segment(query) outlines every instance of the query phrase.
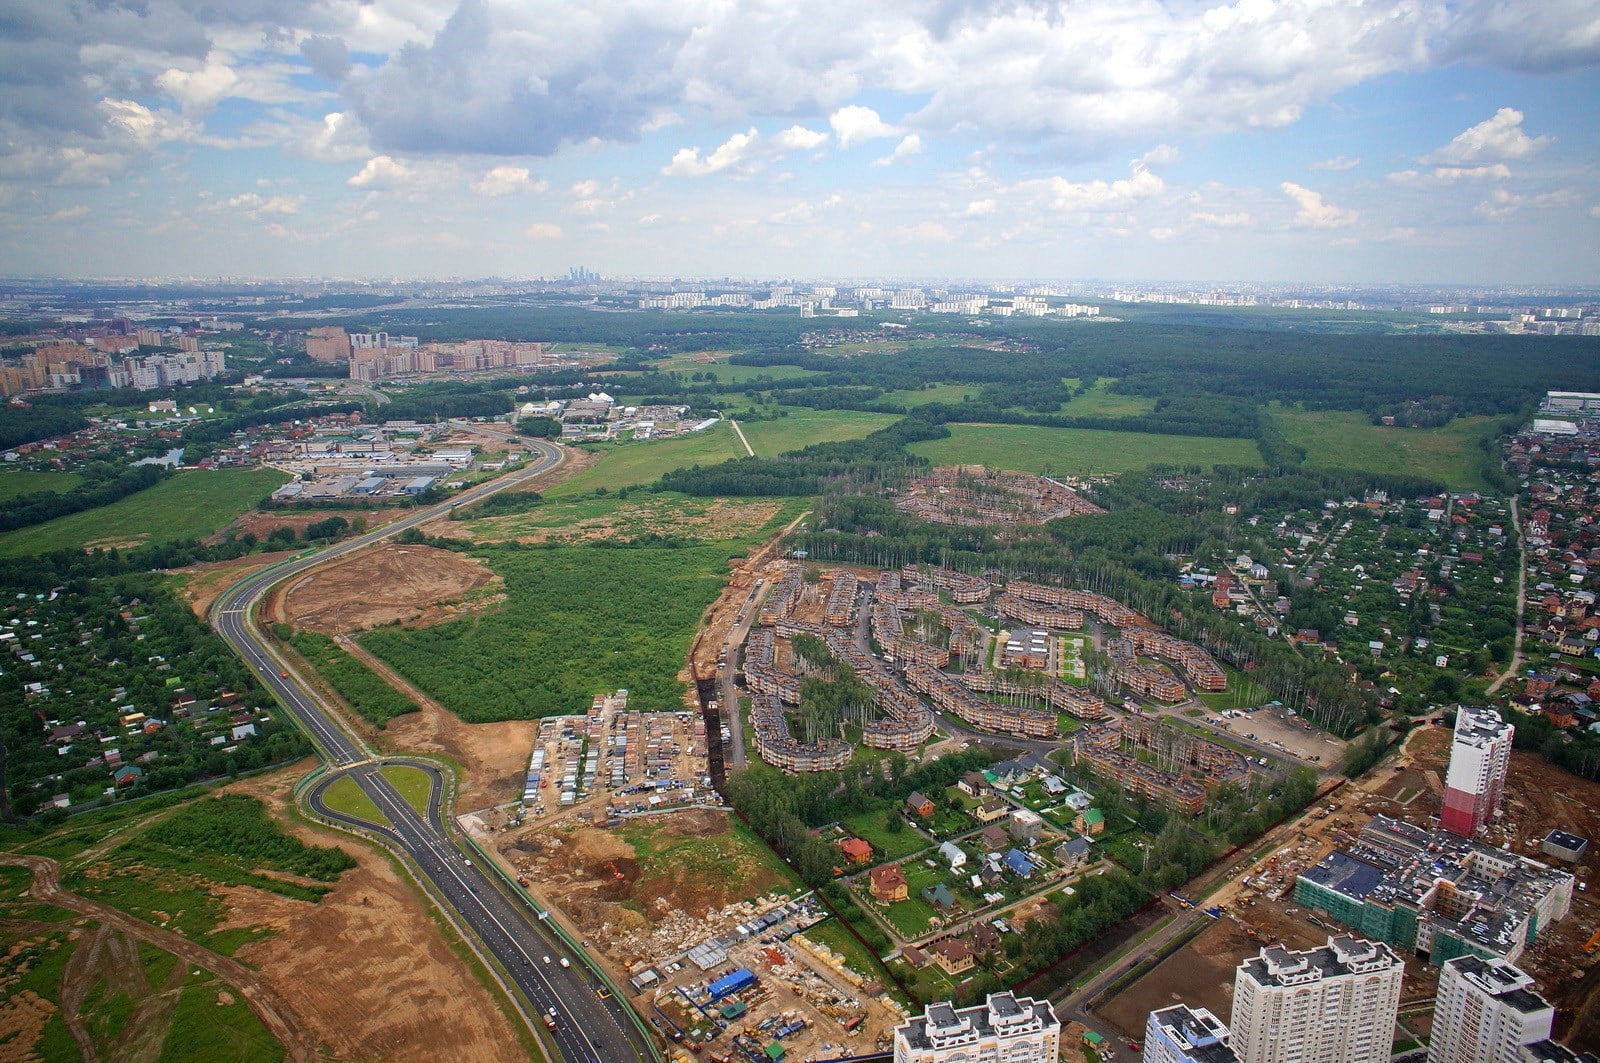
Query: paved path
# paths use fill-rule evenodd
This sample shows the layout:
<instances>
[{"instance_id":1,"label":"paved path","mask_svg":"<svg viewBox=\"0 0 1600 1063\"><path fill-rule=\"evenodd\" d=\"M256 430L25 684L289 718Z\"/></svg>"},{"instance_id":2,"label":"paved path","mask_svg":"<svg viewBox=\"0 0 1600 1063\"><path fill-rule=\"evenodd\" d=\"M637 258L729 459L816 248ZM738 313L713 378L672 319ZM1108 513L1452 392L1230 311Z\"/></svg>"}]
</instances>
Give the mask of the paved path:
<instances>
[{"instance_id":1,"label":"paved path","mask_svg":"<svg viewBox=\"0 0 1600 1063\"><path fill-rule=\"evenodd\" d=\"M136 939L144 941L178 957L184 963L205 969L236 987L271 1035L285 1047L287 1058L298 1063L312 1063L319 1059L317 1040L259 972L173 932L154 926L117 909L71 892L60 886L58 862L44 857L18 854L0 854L0 864L30 868L35 875L29 892L35 899L91 917Z\"/></svg>"},{"instance_id":2,"label":"paved path","mask_svg":"<svg viewBox=\"0 0 1600 1063\"><path fill-rule=\"evenodd\" d=\"M540 455L524 469L462 491L444 503L419 510L384 527L314 553L308 552L249 576L219 596L209 617L214 627L277 696L294 720L308 732L328 763L329 775L312 788L312 806L320 815L366 831L403 858L424 889L479 954L542 1039L547 1024L533 1019L554 1012L553 1040L560 1059L573 1063L619 1063L660 1058L657 1046L618 997L602 1000L584 954L543 922L526 898L481 860L474 863L444 821L447 781L438 768L425 767L434 781L426 815L411 807L378 769L382 763L355 730L318 696L257 626L254 608L280 583L335 558L346 556L447 513L452 506L473 503L555 468L564 460L564 452L549 443L527 440L530 451ZM327 808L320 797L334 779L351 776L389 821L376 826ZM569 968L545 959L569 958Z\"/></svg>"}]
</instances>

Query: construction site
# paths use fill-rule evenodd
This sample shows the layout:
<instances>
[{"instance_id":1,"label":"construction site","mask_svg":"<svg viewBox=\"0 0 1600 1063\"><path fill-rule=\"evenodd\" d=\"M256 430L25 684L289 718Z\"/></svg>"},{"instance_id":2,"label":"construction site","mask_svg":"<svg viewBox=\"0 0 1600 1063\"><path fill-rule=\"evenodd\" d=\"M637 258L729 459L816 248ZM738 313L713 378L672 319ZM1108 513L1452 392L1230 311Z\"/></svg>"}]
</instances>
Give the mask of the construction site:
<instances>
[{"instance_id":1,"label":"construction site","mask_svg":"<svg viewBox=\"0 0 1600 1063\"><path fill-rule=\"evenodd\" d=\"M1053 519L1106 512L1079 494L1074 483L1053 478L992 470L982 466L941 466L913 479L895 503L897 509L932 523L1003 528L1041 525Z\"/></svg>"},{"instance_id":2,"label":"construction site","mask_svg":"<svg viewBox=\"0 0 1600 1063\"><path fill-rule=\"evenodd\" d=\"M1375 816L1384 816L1430 830L1436 829L1451 735L1446 727L1422 727L1410 732L1402 750L1361 780L1347 784L1307 811L1286 839L1258 853L1245 872L1206 899L1221 906L1221 917L1153 969L1107 1001L1096 1012L1127 1037L1140 1036L1148 1011L1182 1000L1226 1018L1230 1010L1234 968L1263 944L1285 943L1292 948L1312 947L1346 928L1297 904L1293 895L1298 875L1320 862L1332 849L1352 846ZM1553 860L1542 844L1552 828L1590 839L1600 834L1600 786L1549 765L1533 753L1513 752L1501 813L1486 831L1486 842L1571 872L1577 879L1569 914L1543 928L1516 963L1536 980L1541 993L1558 1008L1557 1034L1577 1049L1600 1050L1600 908L1592 890L1597 864L1592 846L1574 864ZM1428 1035L1438 967L1408 953L1398 1039L1414 1040Z\"/></svg>"}]
</instances>

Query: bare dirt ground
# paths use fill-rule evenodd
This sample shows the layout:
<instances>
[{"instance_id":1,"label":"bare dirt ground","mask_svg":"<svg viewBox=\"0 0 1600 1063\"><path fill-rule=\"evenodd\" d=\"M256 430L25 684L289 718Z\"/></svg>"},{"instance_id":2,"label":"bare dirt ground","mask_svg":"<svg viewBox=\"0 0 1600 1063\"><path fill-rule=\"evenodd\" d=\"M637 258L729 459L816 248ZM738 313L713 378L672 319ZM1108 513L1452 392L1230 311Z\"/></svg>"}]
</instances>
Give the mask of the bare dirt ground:
<instances>
[{"instance_id":1,"label":"bare dirt ground","mask_svg":"<svg viewBox=\"0 0 1600 1063\"><path fill-rule=\"evenodd\" d=\"M229 561L197 564L186 568L172 570L172 574L184 580L183 594L197 616L204 617L216 598L231 585L246 576L292 555L294 550L269 553L255 554Z\"/></svg>"},{"instance_id":2,"label":"bare dirt ground","mask_svg":"<svg viewBox=\"0 0 1600 1063\"><path fill-rule=\"evenodd\" d=\"M309 766L308 762L234 784L227 789L260 797L286 830L310 844L337 844L358 861L315 907L255 890L230 891L234 925L269 925L276 933L241 947L238 958L256 967L337 1058L433 1061L441 1058L508 1061L526 1059L514 1029L495 1001L450 948L415 887L399 873L386 856L341 834L309 826L287 814L294 783ZM359 950L360 964L350 962Z\"/></svg>"},{"instance_id":3,"label":"bare dirt ground","mask_svg":"<svg viewBox=\"0 0 1600 1063\"><path fill-rule=\"evenodd\" d=\"M336 635L397 621L408 626L427 626L498 601L493 592L499 585L498 577L481 561L444 550L418 545L384 544L321 567L293 581L282 595L275 598L276 613L294 626Z\"/></svg>"},{"instance_id":4,"label":"bare dirt ground","mask_svg":"<svg viewBox=\"0 0 1600 1063\"><path fill-rule=\"evenodd\" d=\"M731 864L720 877L669 864L666 870L644 875L634 847L618 833L570 822L553 827L535 822L496 838L494 844L516 873L526 877L537 897L560 912L600 949L604 950L618 972L625 963L669 956L741 920L728 910L749 911L748 904L768 891L788 886L764 867ZM703 838L713 845L730 831L728 813L697 808L643 821L673 837Z\"/></svg>"}]
</instances>

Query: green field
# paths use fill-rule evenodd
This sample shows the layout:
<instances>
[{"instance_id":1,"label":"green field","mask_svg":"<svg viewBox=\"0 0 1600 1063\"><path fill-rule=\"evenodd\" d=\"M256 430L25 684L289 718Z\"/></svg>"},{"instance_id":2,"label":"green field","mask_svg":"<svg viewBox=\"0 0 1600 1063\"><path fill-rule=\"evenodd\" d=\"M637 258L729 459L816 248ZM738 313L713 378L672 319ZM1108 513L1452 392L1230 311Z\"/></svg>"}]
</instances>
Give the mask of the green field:
<instances>
[{"instance_id":1,"label":"green field","mask_svg":"<svg viewBox=\"0 0 1600 1063\"><path fill-rule=\"evenodd\" d=\"M1181 465L1258 464L1262 461L1254 440L1079 429L1066 429L1025 426L952 424L950 438L913 443L908 449L941 465L976 464L1023 472L1068 475L1115 474L1163 463Z\"/></svg>"},{"instance_id":2,"label":"green field","mask_svg":"<svg viewBox=\"0 0 1600 1063\"><path fill-rule=\"evenodd\" d=\"M345 776L332 783L323 793L323 801L329 808L378 825L386 825L390 822L387 817L361 788L353 777Z\"/></svg>"},{"instance_id":3,"label":"green field","mask_svg":"<svg viewBox=\"0 0 1600 1063\"><path fill-rule=\"evenodd\" d=\"M720 423L702 432L668 439L641 442L596 444L591 447L600 457L596 463L545 492L550 498L561 498L591 492L598 487L615 488L652 483L667 471L697 465L708 465L746 455L731 427L725 423Z\"/></svg>"},{"instance_id":4,"label":"green field","mask_svg":"<svg viewBox=\"0 0 1600 1063\"><path fill-rule=\"evenodd\" d=\"M740 427L757 457L771 457L821 442L859 439L898 420L896 415L839 410L814 410L802 408L785 408L786 416L770 421L740 422Z\"/></svg>"},{"instance_id":5,"label":"green field","mask_svg":"<svg viewBox=\"0 0 1600 1063\"><path fill-rule=\"evenodd\" d=\"M951 404L959 404L969 397L976 399L981 389L981 385L940 383L921 390L905 390L886 392L882 397L883 401L909 406L919 406L937 402Z\"/></svg>"},{"instance_id":6,"label":"green field","mask_svg":"<svg viewBox=\"0 0 1600 1063\"><path fill-rule=\"evenodd\" d=\"M308 631L300 631L291 638L291 645L309 665L329 683L343 700L360 715L381 728L394 717L418 711L417 706L325 635Z\"/></svg>"},{"instance_id":7,"label":"green field","mask_svg":"<svg viewBox=\"0 0 1600 1063\"><path fill-rule=\"evenodd\" d=\"M1071 416L1117 417L1143 415L1152 411L1155 400L1147 396L1114 394L1107 390L1108 380L1101 378L1087 393L1075 397L1060 407L1060 413Z\"/></svg>"},{"instance_id":8,"label":"green field","mask_svg":"<svg viewBox=\"0 0 1600 1063\"><path fill-rule=\"evenodd\" d=\"M433 787L433 780L427 773L418 768L405 765L388 765L380 768L380 772L406 802L422 816L427 817L429 800Z\"/></svg>"},{"instance_id":9,"label":"green field","mask_svg":"<svg viewBox=\"0 0 1600 1063\"><path fill-rule=\"evenodd\" d=\"M0 535L0 556L22 556L63 549L99 546L126 546L208 536L247 511L288 479L284 474L268 469L179 472L153 487L103 507L58 518L44 523Z\"/></svg>"},{"instance_id":10,"label":"green field","mask_svg":"<svg viewBox=\"0 0 1600 1063\"><path fill-rule=\"evenodd\" d=\"M207 972L197 968L189 972L172 1013L170 1029L157 1063L207 1063L220 1058L243 1063L275 1063L285 1058L285 1050L270 1034L236 989Z\"/></svg>"},{"instance_id":11,"label":"green field","mask_svg":"<svg viewBox=\"0 0 1600 1063\"><path fill-rule=\"evenodd\" d=\"M631 693L631 706L649 711L682 708L683 686L677 679L703 612L720 591L735 549L726 544L678 548L577 546L537 549L485 548L477 552L504 581L507 602L493 611L421 629L379 628L362 636L362 643L418 687L471 723L584 712L595 694L626 687Z\"/></svg>"},{"instance_id":12,"label":"green field","mask_svg":"<svg viewBox=\"0 0 1600 1063\"><path fill-rule=\"evenodd\" d=\"M672 492L638 492L624 499L612 493L602 497L582 496L552 501L517 513L470 519L465 523L475 541L484 543L517 539L535 540L628 539L654 534L679 540L761 542L783 528L809 506L809 499L721 498L688 496Z\"/></svg>"},{"instance_id":13,"label":"green field","mask_svg":"<svg viewBox=\"0 0 1600 1063\"><path fill-rule=\"evenodd\" d=\"M45 492L62 493L78 485L82 478L76 473L60 471L32 471L19 469L0 471L0 502L30 493Z\"/></svg>"},{"instance_id":14,"label":"green field","mask_svg":"<svg viewBox=\"0 0 1600 1063\"><path fill-rule=\"evenodd\" d=\"M1454 490L1488 490L1482 475L1483 452L1477 444L1487 431L1492 431L1492 419L1482 417L1458 418L1442 428L1424 429L1376 426L1363 413L1347 411L1307 411L1277 407L1272 412L1286 438L1307 451L1306 463L1313 467L1357 469L1363 471L1406 474L1438 479Z\"/></svg>"}]
</instances>

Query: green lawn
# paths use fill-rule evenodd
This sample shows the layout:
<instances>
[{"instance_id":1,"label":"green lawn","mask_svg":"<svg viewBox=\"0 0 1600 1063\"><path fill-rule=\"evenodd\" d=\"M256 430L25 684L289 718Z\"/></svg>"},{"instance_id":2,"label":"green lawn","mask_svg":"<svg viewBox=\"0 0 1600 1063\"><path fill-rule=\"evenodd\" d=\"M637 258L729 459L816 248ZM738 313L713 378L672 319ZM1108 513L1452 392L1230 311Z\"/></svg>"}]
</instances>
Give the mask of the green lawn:
<instances>
[{"instance_id":1,"label":"green lawn","mask_svg":"<svg viewBox=\"0 0 1600 1063\"><path fill-rule=\"evenodd\" d=\"M546 492L547 497L564 498L591 492L598 487L615 488L652 483L669 471L690 466L715 464L732 458L746 456L729 424L720 423L702 432L661 440L610 444L597 444L592 447L600 456L596 463Z\"/></svg>"},{"instance_id":2,"label":"green lawn","mask_svg":"<svg viewBox=\"0 0 1600 1063\"><path fill-rule=\"evenodd\" d=\"M1253 440L1081 429L1066 429L1010 425L952 424L950 438L913 443L908 449L941 465L975 464L1035 474L1048 472L1065 475L1116 474L1162 463L1209 466L1216 464L1260 464L1261 457Z\"/></svg>"},{"instance_id":3,"label":"green lawn","mask_svg":"<svg viewBox=\"0 0 1600 1063\"><path fill-rule=\"evenodd\" d=\"M891 832L885 827L887 811L882 810L854 815L840 822L846 831L865 840L873 846L875 859L879 862L891 862L927 848L930 844L927 839L907 825L897 832Z\"/></svg>"},{"instance_id":4,"label":"green lawn","mask_svg":"<svg viewBox=\"0 0 1600 1063\"><path fill-rule=\"evenodd\" d=\"M786 409L787 415L772 421L740 422L740 426L757 457L770 457L821 442L859 439L898 420L896 415L840 410L814 410L795 407Z\"/></svg>"},{"instance_id":5,"label":"green lawn","mask_svg":"<svg viewBox=\"0 0 1600 1063\"><path fill-rule=\"evenodd\" d=\"M847 965L866 978L884 980L884 969L879 959L836 918L830 918L804 931L803 936L831 950L844 958Z\"/></svg>"},{"instance_id":6,"label":"green lawn","mask_svg":"<svg viewBox=\"0 0 1600 1063\"><path fill-rule=\"evenodd\" d=\"M71 489L81 482L80 474L63 471L32 471L19 469L0 471L0 501L5 501L26 494L40 492L62 493Z\"/></svg>"},{"instance_id":7,"label":"green lawn","mask_svg":"<svg viewBox=\"0 0 1600 1063\"><path fill-rule=\"evenodd\" d=\"M146 490L104 507L70 515L0 535L0 556L22 556L60 549L93 546L122 546L203 537L219 529L250 509L288 479L287 475L268 469L180 472Z\"/></svg>"},{"instance_id":8,"label":"green lawn","mask_svg":"<svg viewBox=\"0 0 1600 1063\"><path fill-rule=\"evenodd\" d=\"M170 1029L159 1057L159 1063L209 1063L213 1060L225 1059L248 1063L274 1063L285 1058L285 1051L266 1029L236 989L207 972L194 968L187 977L172 1014Z\"/></svg>"},{"instance_id":9,"label":"green lawn","mask_svg":"<svg viewBox=\"0 0 1600 1063\"><path fill-rule=\"evenodd\" d=\"M361 788L354 778L347 776L337 780L324 791L323 800L329 808L378 825L389 825L387 817Z\"/></svg>"},{"instance_id":10,"label":"green lawn","mask_svg":"<svg viewBox=\"0 0 1600 1063\"><path fill-rule=\"evenodd\" d=\"M1488 490L1482 476L1483 453L1477 443L1492 426L1492 419L1481 417L1458 418L1442 428L1426 429L1374 426L1363 413L1348 411L1312 411L1275 407L1272 412L1286 438L1307 450L1307 465L1415 475L1438 479L1454 490Z\"/></svg>"},{"instance_id":11,"label":"green lawn","mask_svg":"<svg viewBox=\"0 0 1600 1063\"><path fill-rule=\"evenodd\" d=\"M423 817L427 816L429 799L433 788L433 780L428 774L419 768L403 765L388 765L380 768L380 772L406 802Z\"/></svg>"},{"instance_id":12,"label":"green lawn","mask_svg":"<svg viewBox=\"0 0 1600 1063\"><path fill-rule=\"evenodd\" d=\"M921 390L904 390L887 392L882 396L883 401L910 406L918 406L936 403L959 404L969 397L976 399L980 391L980 385L941 383Z\"/></svg>"}]
</instances>

